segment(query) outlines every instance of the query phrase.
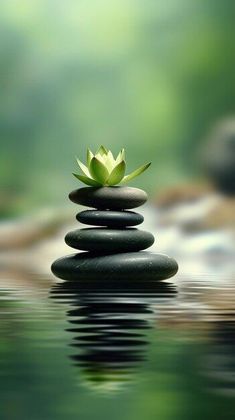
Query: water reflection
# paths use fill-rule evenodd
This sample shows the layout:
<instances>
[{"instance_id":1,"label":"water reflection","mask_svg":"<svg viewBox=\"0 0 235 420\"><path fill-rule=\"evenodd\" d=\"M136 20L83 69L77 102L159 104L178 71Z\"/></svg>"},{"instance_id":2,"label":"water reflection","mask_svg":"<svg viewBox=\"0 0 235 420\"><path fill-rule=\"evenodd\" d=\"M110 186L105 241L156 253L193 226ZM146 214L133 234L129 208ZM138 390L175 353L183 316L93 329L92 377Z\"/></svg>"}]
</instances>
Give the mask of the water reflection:
<instances>
[{"instance_id":1,"label":"water reflection","mask_svg":"<svg viewBox=\"0 0 235 420\"><path fill-rule=\"evenodd\" d=\"M103 390L114 390L122 388L124 384L128 383L133 379L135 370L142 364L147 357L148 336L147 332L151 327L154 312L152 305L156 305L158 301L167 302L176 295L176 288L169 282L158 283L154 282L139 282L133 285L133 281L117 282L84 282L79 280L79 283L66 281L53 286L51 290L51 297L58 302L70 305L66 315L71 326L66 330L73 334L71 345L76 350L70 357L74 365L82 369L84 376L84 382L93 388Z\"/></svg>"},{"instance_id":2,"label":"water reflection","mask_svg":"<svg viewBox=\"0 0 235 420\"><path fill-rule=\"evenodd\" d=\"M211 339L208 354L206 358L207 372L210 382L210 389L217 393L229 396L235 396L235 324L234 315L227 314L224 318L213 323L213 328L210 333Z\"/></svg>"}]
</instances>

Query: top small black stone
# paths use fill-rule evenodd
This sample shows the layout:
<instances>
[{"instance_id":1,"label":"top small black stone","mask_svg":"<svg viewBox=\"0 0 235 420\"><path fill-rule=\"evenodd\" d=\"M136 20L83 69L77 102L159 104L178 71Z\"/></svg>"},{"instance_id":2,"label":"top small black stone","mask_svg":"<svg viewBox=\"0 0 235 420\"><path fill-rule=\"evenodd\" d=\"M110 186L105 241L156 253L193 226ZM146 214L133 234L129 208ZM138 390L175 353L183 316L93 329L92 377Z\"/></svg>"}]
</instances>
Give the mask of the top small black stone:
<instances>
[{"instance_id":1,"label":"top small black stone","mask_svg":"<svg viewBox=\"0 0 235 420\"><path fill-rule=\"evenodd\" d=\"M72 202L86 206L99 209L104 209L117 210L130 209L138 207L145 203L147 200L147 196L146 192L142 190L137 188L127 187L102 187L98 188L92 187L85 187L72 191L69 195L69 197Z\"/></svg>"}]
</instances>

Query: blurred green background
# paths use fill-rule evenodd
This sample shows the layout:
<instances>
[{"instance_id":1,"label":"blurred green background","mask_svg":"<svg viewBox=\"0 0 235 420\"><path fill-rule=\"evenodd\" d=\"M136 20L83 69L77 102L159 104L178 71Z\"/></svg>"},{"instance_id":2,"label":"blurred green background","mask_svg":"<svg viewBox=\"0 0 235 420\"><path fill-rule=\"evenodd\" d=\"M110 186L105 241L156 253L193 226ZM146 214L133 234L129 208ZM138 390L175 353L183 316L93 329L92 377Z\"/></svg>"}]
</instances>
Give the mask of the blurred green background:
<instances>
[{"instance_id":1,"label":"blurred green background","mask_svg":"<svg viewBox=\"0 0 235 420\"><path fill-rule=\"evenodd\" d=\"M74 155L85 156L87 145L95 149L102 143L117 153L121 147L125 147L127 152L128 172L151 159L153 164L150 170L133 183L154 194L166 186L197 177L198 169L195 154L207 131L217 120L233 113L235 97L234 70L235 66L235 28L234 21L235 3L230 0L141 0L68 0L64 2L52 0L2 0L0 18L0 61L1 105L0 124L1 136L0 173L3 185L1 196L1 215L7 217L26 213L38 207L64 203L68 192L79 184L70 174L76 167Z\"/></svg>"}]
</instances>

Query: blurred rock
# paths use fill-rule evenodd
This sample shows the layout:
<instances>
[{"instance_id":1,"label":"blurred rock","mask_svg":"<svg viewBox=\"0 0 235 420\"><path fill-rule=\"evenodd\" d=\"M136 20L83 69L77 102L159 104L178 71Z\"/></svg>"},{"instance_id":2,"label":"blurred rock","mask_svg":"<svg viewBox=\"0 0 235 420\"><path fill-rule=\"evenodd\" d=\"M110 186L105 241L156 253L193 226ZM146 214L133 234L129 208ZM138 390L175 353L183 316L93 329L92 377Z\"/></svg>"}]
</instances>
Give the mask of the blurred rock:
<instances>
[{"instance_id":1,"label":"blurred rock","mask_svg":"<svg viewBox=\"0 0 235 420\"><path fill-rule=\"evenodd\" d=\"M234 230L235 226L235 119L222 121L214 127L205 142L205 146L202 148L200 158L202 168L207 177L207 179L199 184L179 185L168 190L161 194L156 201L157 208L159 209L159 223L165 225L176 224L186 231L191 232L210 229L230 229Z\"/></svg>"},{"instance_id":2,"label":"blurred rock","mask_svg":"<svg viewBox=\"0 0 235 420\"><path fill-rule=\"evenodd\" d=\"M39 242L44 239L54 236L63 225L68 223L71 218L71 214L70 210L62 209L49 209L38 212L40 213L33 216L22 219L11 220L5 221L0 224L0 250L6 250L21 249L32 245Z\"/></svg>"},{"instance_id":3,"label":"blurred rock","mask_svg":"<svg viewBox=\"0 0 235 420\"><path fill-rule=\"evenodd\" d=\"M202 160L204 169L210 180L217 190L226 195L230 195L235 196L235 118L231 119L228 119L218 123L212 130L206 142L206 147L202 151Z\"/></svg>"}]
</instances>

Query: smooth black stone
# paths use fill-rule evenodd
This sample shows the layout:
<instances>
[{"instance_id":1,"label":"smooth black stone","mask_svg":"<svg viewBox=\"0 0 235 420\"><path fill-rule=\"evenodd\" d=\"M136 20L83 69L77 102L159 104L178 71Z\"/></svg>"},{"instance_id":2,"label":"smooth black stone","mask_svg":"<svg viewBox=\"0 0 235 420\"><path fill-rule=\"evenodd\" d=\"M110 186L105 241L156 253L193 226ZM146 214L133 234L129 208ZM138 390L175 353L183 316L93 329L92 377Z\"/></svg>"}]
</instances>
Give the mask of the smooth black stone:
<instances>
[{"instance_id":1,"label":"smooth black stone","mask_svg":"<svg viewBox=\"0 0 235 420\"><path fill-rule=\"evenodd\" d=\"M84 229L80 229L69 232L65 237L65 242L70 246L76 249L95 252L122 252L139 251L150 247L154 242L154 237L151 233L133 228L128 228L120 230L116 229L100 228L86 228Z\"/></svg>"},{"instance_id":2,"label":"smooth black stone","mask_svg":"<svg viewBox=\"0 0 235 420\"><path fill-rule=\"evenodd\" d=\"M175 275L178 270L177 262L173 259L163 254L156 254L143 251L141 252L134 252L117 254L111 255L97 254L88 252L84 252L66 256L55 261L52 265L51 269L55 276L65 280L83 280L81 281L90 280L98 281L109 280L133 280L133 282L138 281L151 281L167 279Z\"/></svg>"},{"instance_id":3,"label":"smooth black stone","mask_svg":"<svg viewBox=\"0 0 235 420\"><path fill-rule=\"evenodd\" d=\"M69 195L69 197L72 202L86 206L101 209L111 209L115 210L130 209L135 208L140 206L146 202L148 198L146 192L142 190L137 188L127 187L102 187L98 188L92 187L85 187L72 191Z\"/></svg>"},{"instance_id":4,"label":"smooth black stone","mask_svg":"<svg viewBox=\"0 0 235 420\"><path fill-rule=\"evenodd\" d=\"M86 210L77 214L76 218L80 222L88 225L103 226L111 227L116 228L122 227L139 225L144 221L144 217L140 214L134 212L128 211L118 211L106 210L108 211L102 210Z\"/></svg>"}]
</instances>

